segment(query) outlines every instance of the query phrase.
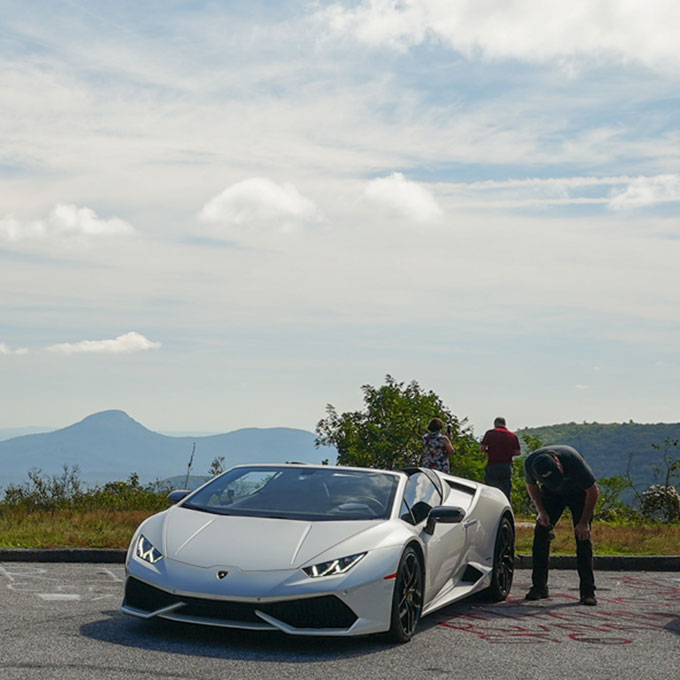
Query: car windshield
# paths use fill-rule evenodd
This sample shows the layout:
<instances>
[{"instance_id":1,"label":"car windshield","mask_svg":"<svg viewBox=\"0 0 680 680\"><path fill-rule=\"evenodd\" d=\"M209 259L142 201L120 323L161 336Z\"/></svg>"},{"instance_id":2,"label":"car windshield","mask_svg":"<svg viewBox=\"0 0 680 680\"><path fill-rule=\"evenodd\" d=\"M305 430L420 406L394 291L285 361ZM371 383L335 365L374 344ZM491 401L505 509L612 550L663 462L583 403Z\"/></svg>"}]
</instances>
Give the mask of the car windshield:
<instances>
[{"instance_id":1,"label":"car windshield","mask_svg":"<svg viewBox=\"0 0 680 680\"><path fill-rule=\"evenodd\" d=\"M215 478L205 486L193 493L182 503L182 507L218 514L321 521L344 520L366 520L389 519L399 477L395 475L369 471L345 470L331 466L323 468L259 466L234 468Z\"/></svg>"}]
</instances>

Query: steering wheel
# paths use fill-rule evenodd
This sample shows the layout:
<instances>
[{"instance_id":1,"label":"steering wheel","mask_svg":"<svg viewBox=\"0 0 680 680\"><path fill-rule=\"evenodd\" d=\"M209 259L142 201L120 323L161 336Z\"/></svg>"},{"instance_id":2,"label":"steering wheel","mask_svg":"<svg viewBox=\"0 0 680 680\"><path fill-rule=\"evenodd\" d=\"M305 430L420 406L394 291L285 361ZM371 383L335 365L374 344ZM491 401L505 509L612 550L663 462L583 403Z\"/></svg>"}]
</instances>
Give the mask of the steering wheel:
<instances>
[{"instance_id":1,"label":"steering wheel","mask_svg":"<svg viewBox=\"0 0 680 680\"><path fill-rule=\"evenodd\" d=\"M381 513L384 511L384 506L376 499L372 497L368 496L353 496L351 500L355 502L367 504L374 512Z\"/></svg>"}]
</instances>

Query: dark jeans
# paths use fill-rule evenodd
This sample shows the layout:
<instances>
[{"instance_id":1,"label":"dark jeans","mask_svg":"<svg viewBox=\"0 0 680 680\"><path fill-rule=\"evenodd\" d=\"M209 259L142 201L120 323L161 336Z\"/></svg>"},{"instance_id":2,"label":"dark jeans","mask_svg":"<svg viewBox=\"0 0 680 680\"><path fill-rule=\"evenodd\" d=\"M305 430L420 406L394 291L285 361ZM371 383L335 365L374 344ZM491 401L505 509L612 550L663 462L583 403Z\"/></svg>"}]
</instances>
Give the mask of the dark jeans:
<instances>
[{"instance_id":1,"label":"dark jeans","mask_svg":"<svg viewBox=\"0 0 680 680\"><path fill-rule=\"evenodd\" d=\"M494 464L486 466L485 473L484 483L497 488L504 492L509 501L510 500L512 487L511 479L512 475L512 464Z\"/></svg>"},{"instance_id":2,"label":"dark jeans","mask_svg":"<svg viewBox=\"0 0 680 680\"><path fill-rule=\"evenodd\" d=\"M533 587L543 590L547 587L549 564L550 543L553 537L552 526L556 525L566 507L570 508L574 526L579 522L583 511L585 502L585 492L566 496L550 494L543 490L543 504L550 518L551 527L546 527L536 524L535 529L532 553L533 565L532 579ZM577 568L580 580L580 592L581 596L594 594L595 587L593 569L593 556L592 543L590 539L581 541L576 539Z\"/></svg>"}]
</instances>

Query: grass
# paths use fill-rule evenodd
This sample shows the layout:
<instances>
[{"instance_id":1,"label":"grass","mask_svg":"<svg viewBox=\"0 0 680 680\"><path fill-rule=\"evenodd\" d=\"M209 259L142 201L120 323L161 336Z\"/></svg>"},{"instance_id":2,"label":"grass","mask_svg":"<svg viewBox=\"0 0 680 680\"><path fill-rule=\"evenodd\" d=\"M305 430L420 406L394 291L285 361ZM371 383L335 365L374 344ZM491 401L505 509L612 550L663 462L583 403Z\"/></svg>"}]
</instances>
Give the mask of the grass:
<instances>
[{"instance_id":1,"label":"grass","mask_svg":"<svg viewBox=\"0 0 680 680\"><path fill-rule=\"evenodd\" d=\"M602 523L594 523L592 531L592 537L595 555L680 555L680 525L652 524L639 526L617 525ZM575 554L575 542L572 523L569 518L565 516L555 528L555 537L551 546L551 554ZM517 525L516 552L530 555L533 538L533 526Z\"/></svg>"},{"instance_id":2,"label":"grass","mask_svg":"<svg viewBox=\"0 0 680 680\"><path fill-rule=\"evenodd\" d=\"M78 512L57 510L53 512L38 511L27 513L19 513L0 517L0 547L8 548L126 548L137 526L152 513L144 510L109 510Z\"/></svg>"},{"instance_id":3,"label":"grass","mask_svg":"<svg viewBox=\"0 0 680 680\"><path fill-rule=\"evenodd\" d=\"M126 548L136 527L153 512L146 510L91 510L87 511L56 510L6 513L0 517L0 548ZM593 541L596 554L605 555L680 555L680 525L653 524L641 526L632 526L597 523L593 527ZM573 531L569 517L564 517L556 527L552 550L553 554L573 554L575 550ZM521 521L517 527L517 553L530 554L533 535L533 526Z\"/></svg>"}]
</instances>

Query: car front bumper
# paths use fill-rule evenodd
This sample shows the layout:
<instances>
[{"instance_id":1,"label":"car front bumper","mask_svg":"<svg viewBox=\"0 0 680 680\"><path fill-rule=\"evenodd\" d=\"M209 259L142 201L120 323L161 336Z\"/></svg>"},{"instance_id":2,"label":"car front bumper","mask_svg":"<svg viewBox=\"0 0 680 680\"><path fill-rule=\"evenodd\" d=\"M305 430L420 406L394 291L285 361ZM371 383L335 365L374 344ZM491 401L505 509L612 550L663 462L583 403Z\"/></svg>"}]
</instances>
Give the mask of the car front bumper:
<instances>
[{"instance_id":1,"label":"car front bumper","mask_svg":"<svg viewBox=\"0 0 680 680\"><path fill-rule=\"evenodd\" d=\"M258 630L277 630L296 635L350 636L382 632L389 630L394 578L388 578L395 571L398 554L390 550L379 550L371 553L347 574L314 579L308 577L300 570L245 572L229 565L204 568L165 559L155 565L148 565L135 558L128 560L125 596L121 609L122 613L146 619L157 617L170 620L212 626Z\"/></svg>"}]
</instances>

